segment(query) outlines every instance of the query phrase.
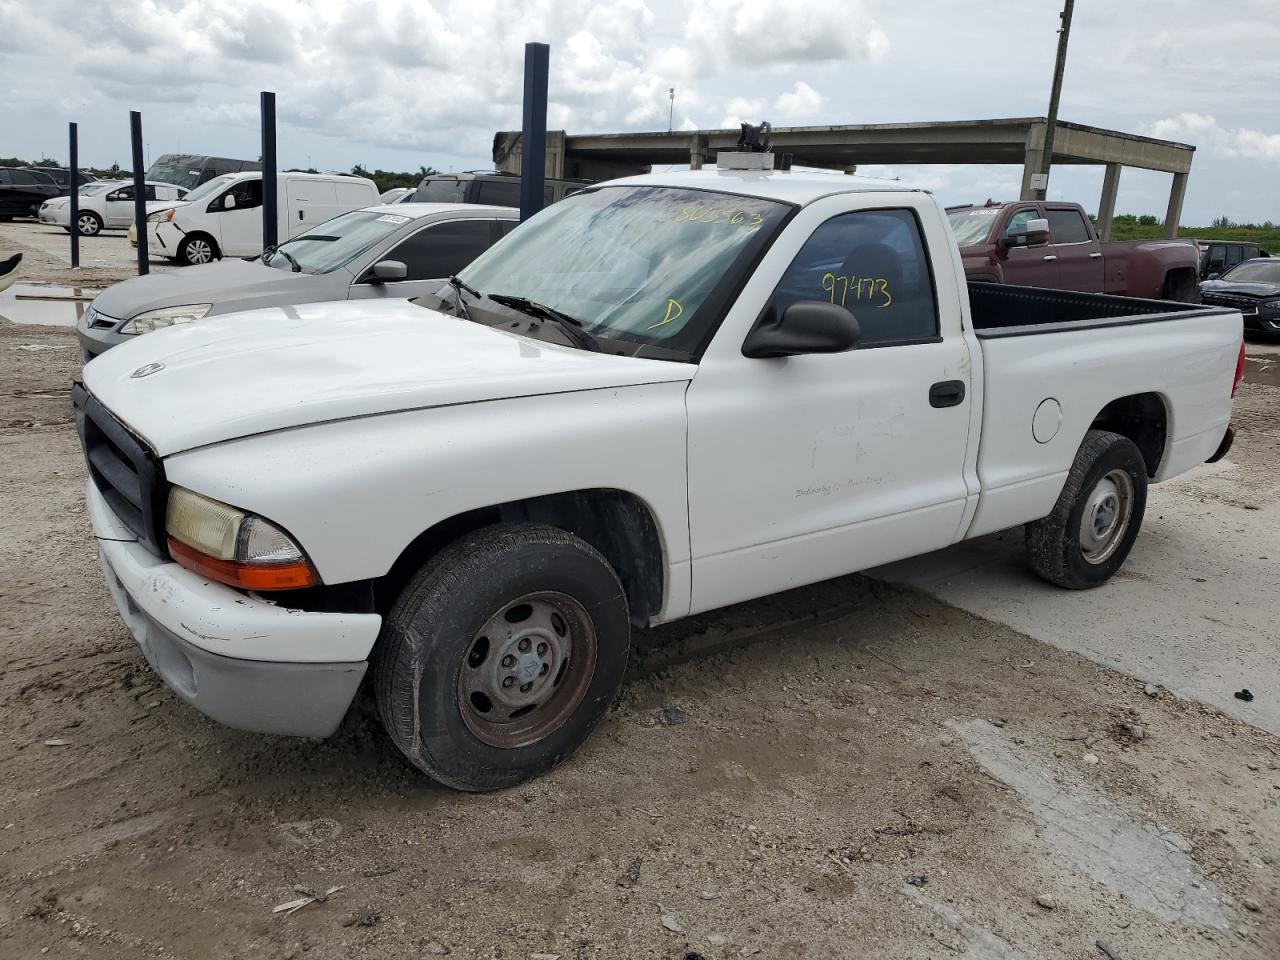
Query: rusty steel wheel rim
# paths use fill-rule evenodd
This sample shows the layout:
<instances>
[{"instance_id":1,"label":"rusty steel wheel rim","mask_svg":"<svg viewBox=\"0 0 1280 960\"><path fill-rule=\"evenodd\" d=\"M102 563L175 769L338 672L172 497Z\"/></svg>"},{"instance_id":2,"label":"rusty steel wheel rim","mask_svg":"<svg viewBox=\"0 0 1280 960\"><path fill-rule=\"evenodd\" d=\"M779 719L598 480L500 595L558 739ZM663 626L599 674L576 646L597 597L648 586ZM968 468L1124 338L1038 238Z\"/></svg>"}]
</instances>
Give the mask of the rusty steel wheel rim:
<instances>
[{"instance_id":1,"label":"rusty steel wheel rim","mask_svg":"<svg viewBox=\"0 0 1280 960\"><path fill-rule=\"evenodd\" d=\"M465 725L481 741L496 748L511 749L534 744L560 728L582 702L594 673L597 654L597 635L591 617L580 603L564 593L544 591L523 595L500 608L476 633L461 662L458 679L458 703Z\"/></svg>"},{"instance_id":2,"label":"rusty steel wheel rim","mask_svg":"<svg viewBox=\"0 0 1280 960\"><path fill-rule=\"evenodd\" d=\"M1080 534L1081 551L1086 562L1096 565L1106 562L1115 554L1124 537L1133 513L1134 483L1127 471L1115 468L1100 479L1087 499L1081 519Z\"/></svg>"}]
</instances>

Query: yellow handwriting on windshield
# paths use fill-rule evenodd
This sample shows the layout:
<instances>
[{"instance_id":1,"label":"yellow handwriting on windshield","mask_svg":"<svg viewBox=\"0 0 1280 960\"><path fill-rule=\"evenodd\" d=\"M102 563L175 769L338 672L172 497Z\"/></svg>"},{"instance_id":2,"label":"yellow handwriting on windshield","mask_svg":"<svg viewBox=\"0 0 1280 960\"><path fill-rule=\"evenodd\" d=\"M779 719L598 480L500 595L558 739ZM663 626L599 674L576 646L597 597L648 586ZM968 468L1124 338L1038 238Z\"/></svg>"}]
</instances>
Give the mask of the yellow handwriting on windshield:
<instances>
[{"instance_id":1,"label":"yellow handwriting on windshield","mask_svg":"<svg viewBox=\"0 0 1280 960\"><path fill-rule=\"evenodd\" d=\"M893 298L888 288L888 282L886 278L863 277L837 275L829 272L822 275L821 284L823 291L828 293L830 302L845 306L850 298L883 308L892 305Z\"/></svg>"},{"instance_id":2,"label":"yellow handwriting on windshield","mask_svg":"<svg viewBox=\"0 0 1280 960\"><path fill-rule=\"evenodd\" d=\"M666 325L678 319L683 313L683 307L676 299L668 299L663 319L647 328L649 331Z\"/></svg>"},{"instance_id":3,"label":"yellow handwriting on windshield","mask_svg":"<svg viewBox=\"0 0 1280 960\"><path fill-rule=\"evenodd\" d=\"M670 218L670 222L685 222L707 224L727 224L752 228L759 227L765 220L761 214L728 208L703 207L696 205L686 205L676 214Z\"/></svg>"}]
</instances>

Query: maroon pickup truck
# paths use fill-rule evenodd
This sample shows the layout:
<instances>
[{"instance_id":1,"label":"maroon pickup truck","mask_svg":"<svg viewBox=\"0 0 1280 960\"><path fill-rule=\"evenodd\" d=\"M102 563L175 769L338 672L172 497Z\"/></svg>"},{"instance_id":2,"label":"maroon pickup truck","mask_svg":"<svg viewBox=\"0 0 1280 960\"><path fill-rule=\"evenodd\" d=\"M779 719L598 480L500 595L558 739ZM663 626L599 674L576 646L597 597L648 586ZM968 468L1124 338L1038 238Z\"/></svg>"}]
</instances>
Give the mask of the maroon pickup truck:
<instances>
[{"instance_id":1,"label":"maroon pickup truck","mask_svg":"<svg viewBox=\"0 0 1280 960\"><path fill-rule=\"evenodd\" d=\"M1196 300L1200 255L1193 241L1167 240L1100 242L1088 217L1077 203L1023 201L1004 203L988 202L984 205L948 207L947 212L960 249L965 272L969 280L1188 302Z\"/></svg>"}]
</instances>

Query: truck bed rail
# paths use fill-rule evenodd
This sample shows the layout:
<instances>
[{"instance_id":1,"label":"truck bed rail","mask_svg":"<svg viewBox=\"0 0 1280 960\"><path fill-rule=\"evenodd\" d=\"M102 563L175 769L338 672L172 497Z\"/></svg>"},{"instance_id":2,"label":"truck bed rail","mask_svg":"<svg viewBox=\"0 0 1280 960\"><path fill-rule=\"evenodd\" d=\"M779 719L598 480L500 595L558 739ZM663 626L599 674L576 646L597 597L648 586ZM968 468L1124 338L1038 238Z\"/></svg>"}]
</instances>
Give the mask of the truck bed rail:
<instances>
[{"instance_id":1,"label":"truck bed rail","mask_svg":"<svg viewBox=\"0 0 1280 960\"><path fill-rule=\"evenodd\" d=\"M1021 336L1084 329L1158 322L1186 317L1232 312L1226 309L1179 302L1132 298L1101 294L970 281L968 285L972 319L976 334L982 338Z\"/></svg>"}]
</instances>

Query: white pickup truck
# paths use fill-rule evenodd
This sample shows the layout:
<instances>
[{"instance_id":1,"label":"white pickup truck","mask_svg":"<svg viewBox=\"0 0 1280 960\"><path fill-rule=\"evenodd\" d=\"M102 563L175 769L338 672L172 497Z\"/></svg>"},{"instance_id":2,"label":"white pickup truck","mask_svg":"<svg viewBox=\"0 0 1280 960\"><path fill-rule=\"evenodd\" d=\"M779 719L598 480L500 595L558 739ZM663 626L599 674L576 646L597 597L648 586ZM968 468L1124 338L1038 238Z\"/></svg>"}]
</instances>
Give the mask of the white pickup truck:
<instances>
[{"instance_id":1,"label":"white pickup truck","mask_svg":"<svg viewBox=\"0 0 1280 960\"><path fill-rule=\"evenodd\" d=\"M107 584L144 655L178 695L219 722L254 731L325 737L337 727L368 673L389 736L417 767L450 786L474 791L508 786L544 772L575 750L610 706L623 675L632 630L937 549L1024 523L1031 568L1068 589L1100 585L1123 563L1140 529L1148 486L1226 453L1232 398L1243 371L1242 318L1234 310L966 282L944 210L930 194L848 177L704 171L614 181L576 194L519 226L434 295L408 301L319 303L234 314L158 332L93 359L72 392L90 476L86 495Z\"/></svg>"}]
</instances>

